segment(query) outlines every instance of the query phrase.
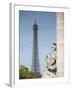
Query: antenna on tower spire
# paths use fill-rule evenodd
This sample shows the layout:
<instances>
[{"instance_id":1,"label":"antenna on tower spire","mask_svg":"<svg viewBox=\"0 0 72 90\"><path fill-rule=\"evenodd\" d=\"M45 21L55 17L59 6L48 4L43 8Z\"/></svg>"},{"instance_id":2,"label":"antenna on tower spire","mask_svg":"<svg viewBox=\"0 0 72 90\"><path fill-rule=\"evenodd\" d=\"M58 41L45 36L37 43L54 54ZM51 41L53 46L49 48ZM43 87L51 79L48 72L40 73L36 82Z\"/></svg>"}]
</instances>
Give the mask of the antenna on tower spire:
<instances>
[{"instance_id":1,"label":"antenna on tower spire","mask_svg":"<svg viewBox=\"0 0 72 90\"><path fill-rule=\"evenodd\" d=\"M36 18L35 20L35 25L36 23Z\"/></svg>"}]
</instances>

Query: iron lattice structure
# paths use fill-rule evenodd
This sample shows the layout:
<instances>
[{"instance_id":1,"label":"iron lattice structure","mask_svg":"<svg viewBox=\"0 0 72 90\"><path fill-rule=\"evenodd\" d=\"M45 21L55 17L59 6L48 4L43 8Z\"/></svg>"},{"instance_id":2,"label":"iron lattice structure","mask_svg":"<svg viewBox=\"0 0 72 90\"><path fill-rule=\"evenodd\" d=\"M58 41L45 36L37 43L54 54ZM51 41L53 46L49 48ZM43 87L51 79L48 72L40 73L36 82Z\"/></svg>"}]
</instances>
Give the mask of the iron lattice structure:
<instances>
[{"instance_id":1,"label":"iron lattice structure","mask_svg":"<svg viewBox=\"0 0 72 90\"><path fill-rule=\"evenodd\" d=\"M31 69L34 76L37 77L41 77L40 70L39 60L38 47L38 35L37 37L38 25L37 26L36 21L35 19L35 24L33 26L33 52L32 61L32 65Z\"/></svg>"}]
</instances>

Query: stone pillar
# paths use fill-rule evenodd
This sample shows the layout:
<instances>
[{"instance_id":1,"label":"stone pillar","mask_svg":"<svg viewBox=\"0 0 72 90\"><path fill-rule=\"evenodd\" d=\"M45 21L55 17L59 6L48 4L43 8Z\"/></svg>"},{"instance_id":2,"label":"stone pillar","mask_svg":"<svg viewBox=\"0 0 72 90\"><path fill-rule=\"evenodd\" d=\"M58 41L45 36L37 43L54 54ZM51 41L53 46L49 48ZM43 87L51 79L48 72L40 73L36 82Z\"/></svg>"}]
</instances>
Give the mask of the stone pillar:
<instances>
[{"instance_id":1,"label":"stone pillar","mask_svg":"<svg viewBox=\"0 0 72 90\"><path fill-rule=\"evenodd\" d=\"M64 14L65 13L60 12L56 13L56 23L57 37L57 76L59 77L63 77L64 75Z\"/></svg>"}]
</instances>

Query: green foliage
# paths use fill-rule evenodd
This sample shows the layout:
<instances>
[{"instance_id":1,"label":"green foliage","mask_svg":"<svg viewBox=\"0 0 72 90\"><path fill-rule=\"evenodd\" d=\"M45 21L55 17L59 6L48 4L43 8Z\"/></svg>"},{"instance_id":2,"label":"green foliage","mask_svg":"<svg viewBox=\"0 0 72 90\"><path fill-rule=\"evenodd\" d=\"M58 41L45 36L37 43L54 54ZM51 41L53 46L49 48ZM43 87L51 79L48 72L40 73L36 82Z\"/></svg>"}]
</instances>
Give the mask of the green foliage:
<instances>
[{"instance_id":1,"label":"green foliage","mask_svg":"<svg viewBox=\"0 0 72 90\"><path fill-rule=\"evenodd\" d=\"M19 72L19 79L25 79L34 78L32 72L24 65L20 65Z\"/></svg>"}]
</instances>

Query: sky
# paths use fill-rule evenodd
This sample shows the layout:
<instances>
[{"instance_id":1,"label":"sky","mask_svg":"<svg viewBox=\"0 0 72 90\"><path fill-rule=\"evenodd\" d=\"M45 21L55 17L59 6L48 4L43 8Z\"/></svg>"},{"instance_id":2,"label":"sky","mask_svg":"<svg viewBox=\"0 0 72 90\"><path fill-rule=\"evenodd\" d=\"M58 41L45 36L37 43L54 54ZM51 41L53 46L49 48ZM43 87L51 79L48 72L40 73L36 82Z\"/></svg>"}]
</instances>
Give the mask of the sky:
<instances>
[{"instance_id":1,"label":"sky","mask_svg":"<svg viewBox=\"0 0 72 90\"><path fill-rule=\"evenodd\" d=\"M19 13L19 38L20 42L19 40L20 50L19 48L20 52L20 65L24 65L28 67L30 70L31 68L32 61L33 43L33 26L35 22L35 19L38 26L38 45L39 57L40 67L41 73L44 68L44 63L46 55L50 53L51 51L52 43L55 42L56 42L56 13L54 12L48 12L32 11L28 11L20 10Z\"/></svg>"}]
</instances>

